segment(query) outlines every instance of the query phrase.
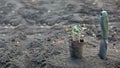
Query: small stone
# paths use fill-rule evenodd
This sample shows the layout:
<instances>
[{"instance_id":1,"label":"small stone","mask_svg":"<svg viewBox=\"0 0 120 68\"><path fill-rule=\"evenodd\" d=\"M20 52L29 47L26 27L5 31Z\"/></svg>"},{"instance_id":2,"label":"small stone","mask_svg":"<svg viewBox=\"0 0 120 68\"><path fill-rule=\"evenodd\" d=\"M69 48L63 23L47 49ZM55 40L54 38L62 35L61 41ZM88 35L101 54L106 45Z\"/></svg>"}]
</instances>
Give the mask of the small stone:
<instances>
[{"instance_id":1,"label":"small stone","mask_svg":"<svg viewBox=\"0 0 120 68\"><path fill-rule=\"evenodd\" d=\"M52 12L50 11L52 10L48 10L48 13Z\"/></svg>"},{"instance_id":2,"label":"small stone","mask_svg":"<svg viewBox=\"0 0 120 68\"><path fill-rule=\"evenodd\" d=\"M4 34L2 34L2 36L7 36Z\"/></svg>"},{"instance_id":3,"label":"small stone","mask_svg":"<svg viewBox=\"0 0 120 68\"><path fill-rule=\"evenodd\" d=\"M12 11L12 13L15 13L15 11Z\"/></svg>"},{"instance_id":4,"label":"small stone","mask_svg":"<svg viewBox=\"0 0 120 68\"><path fill-rule=\"evenodd\" d=\"M20 44L20 41L16 41L17 44Z\"/></svg>"},{"instance_id":5,"label":"small stone","mask_svg":"<svg viewBox=\"0 0 120 68\"><path fill-rule=\"evenodd\" d=\"M0 11L0 13L3 13L3 11Z\"/></svg>"},{"instance_id":6,"label":"small stone","mask_svg":"<svg viewBox=\"0 0 120 68\"><path fill-rule=\"evenodd\" d=\"M4 28L7 28L5 29L10 28L8 26L4 26Z\"/></svg>"},{"instance_id":7,"label":"small stone","mask_svg":"<svg viewBox=\"0 0 120 68\"><path fill-rule=\"evenodd\" d=\"M32 0L32 2L35 2L35 0Z\"/></svg>"}]
</instances>

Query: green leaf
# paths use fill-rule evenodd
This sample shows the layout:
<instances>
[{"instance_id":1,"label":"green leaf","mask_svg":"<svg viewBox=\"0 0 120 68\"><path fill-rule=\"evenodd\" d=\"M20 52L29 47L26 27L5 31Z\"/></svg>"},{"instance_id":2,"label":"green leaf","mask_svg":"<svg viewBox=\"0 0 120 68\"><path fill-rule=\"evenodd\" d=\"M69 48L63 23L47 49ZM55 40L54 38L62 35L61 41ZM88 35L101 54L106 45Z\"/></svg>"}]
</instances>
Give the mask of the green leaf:
<instances>
[{"instance_id":1,"label":"green leaf","mask_svg":"<svg viewBox=\"0 0 120 68\"><path fill-rule=\"evenodd\" d=\"M77 35L80 30L78 26L76 25L72 27L72 33L73 35Z\"/></svg>"}]
</instances>

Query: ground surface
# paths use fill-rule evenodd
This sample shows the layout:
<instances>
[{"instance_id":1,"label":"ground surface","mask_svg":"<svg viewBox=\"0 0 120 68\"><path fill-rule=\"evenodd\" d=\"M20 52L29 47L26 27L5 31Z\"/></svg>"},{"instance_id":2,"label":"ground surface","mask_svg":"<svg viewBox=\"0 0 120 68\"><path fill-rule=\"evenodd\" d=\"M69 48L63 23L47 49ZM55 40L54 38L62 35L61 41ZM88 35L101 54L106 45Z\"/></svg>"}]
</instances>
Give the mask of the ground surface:
<instances>
[{"instance_id":1,"label":"ground surface","mask_svg":"<svg viewBox=\"0 0 120 68\"><path fill-rule=\"evenodd\" d=\"M0 0L0 52L0 68L120 68L120 16L120 9L119 0L118 1L108 0L103 1L83 0ZM69 50L69 46L67 42L69 37L70 33L69 31L65 31L65 28L71 25L76 25L81 24L85 24L85 26L89 29L86 33L86 38L85 38L87 42L84 46L83 54L84 58L80 60L78 59L73 59L70 57ZM109 24L109 31L110 31L108 48L107 57L108 57L106 61L100 59L98 55L99 50L99 46L101 39L99 21L99 15L101 11L101 7L108 11L110 21Z\"/></svg>"}]
</instances>

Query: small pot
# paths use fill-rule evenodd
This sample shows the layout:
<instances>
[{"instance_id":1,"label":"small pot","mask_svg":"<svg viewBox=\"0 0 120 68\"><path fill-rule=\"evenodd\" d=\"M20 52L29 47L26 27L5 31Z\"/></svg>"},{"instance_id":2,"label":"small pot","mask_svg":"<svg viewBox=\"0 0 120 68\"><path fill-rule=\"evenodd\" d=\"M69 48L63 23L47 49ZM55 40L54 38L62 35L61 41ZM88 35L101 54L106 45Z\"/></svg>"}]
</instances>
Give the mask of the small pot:
<instances>
[{"instance_id":1,"label":"small pot","mask_svg":"<svg viewBox=\"0 0 120 68\"><path fill-rule=\"evenodd\" d=\"M73 41L74 40L69 40L69 44L70 42L69 46L70 52L70 56L73 58L77 58L82 59L83 55L82 57L83 51L83 46L85 43L85 42L82 38L81 40L77 40Z\"/></svg>"}]
</instances>

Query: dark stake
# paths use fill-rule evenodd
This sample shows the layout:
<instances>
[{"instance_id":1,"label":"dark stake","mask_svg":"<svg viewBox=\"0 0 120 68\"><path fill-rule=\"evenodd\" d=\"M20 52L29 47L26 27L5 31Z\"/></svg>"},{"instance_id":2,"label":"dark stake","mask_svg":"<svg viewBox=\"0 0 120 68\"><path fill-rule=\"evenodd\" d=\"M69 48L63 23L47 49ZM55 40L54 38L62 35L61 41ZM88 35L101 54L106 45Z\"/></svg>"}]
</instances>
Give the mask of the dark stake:
<instances>
[{"instance_id":1,"label":"dark stake","mask_svg":"<svg viewBox=\"0 0 120 68\"><path fill-rule=\"evenodd\" d=\"M100 58L106 60L107 56L107 51L108 37L108 32L109 34L108 25L108 16L107 12L103 10L101 13L100 20L101 29L102 33L102 40L100 44L100 49L99 54Z\"/></svg>"},{"instance_id":2,"label":"dark stake","mask_svg":"<svg viewBox=\"0 0 120 68\"><path fill-rule=\"evenodd\" d=\"M99 54L100 58L106 60L107 58L106 53L107 55L107 45L106 40L102 40L100 44L100 49Z\"/></svg>"}]
</instances>

